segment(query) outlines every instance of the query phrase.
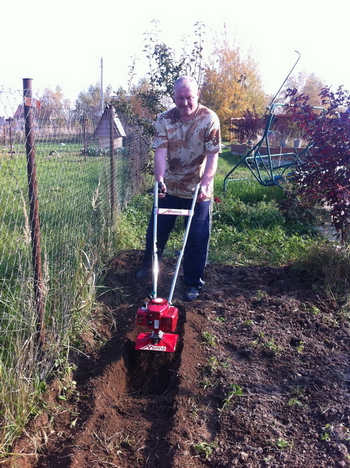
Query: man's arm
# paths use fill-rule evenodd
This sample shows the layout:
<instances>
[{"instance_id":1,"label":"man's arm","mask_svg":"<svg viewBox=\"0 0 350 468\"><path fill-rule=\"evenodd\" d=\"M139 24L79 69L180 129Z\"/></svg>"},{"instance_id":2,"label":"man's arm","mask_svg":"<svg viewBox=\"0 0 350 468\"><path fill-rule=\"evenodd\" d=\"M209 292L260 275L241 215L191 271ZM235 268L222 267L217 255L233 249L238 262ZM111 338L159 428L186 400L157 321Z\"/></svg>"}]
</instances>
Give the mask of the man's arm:
<instances>
[{"instance_id":1,"label":"man's arm","mask_svg":"<svg viewBox=\"0 0 350 468\"><path fill-rule=\"evenodd\" d=\"M212 182L216 172L218 163L218 152L212 153L214 152L208 152L206 158L206 163L201 183L201 190L198 196L198 200L199 202L211 197L210 188Z\"/></svg>"}]
</instances>

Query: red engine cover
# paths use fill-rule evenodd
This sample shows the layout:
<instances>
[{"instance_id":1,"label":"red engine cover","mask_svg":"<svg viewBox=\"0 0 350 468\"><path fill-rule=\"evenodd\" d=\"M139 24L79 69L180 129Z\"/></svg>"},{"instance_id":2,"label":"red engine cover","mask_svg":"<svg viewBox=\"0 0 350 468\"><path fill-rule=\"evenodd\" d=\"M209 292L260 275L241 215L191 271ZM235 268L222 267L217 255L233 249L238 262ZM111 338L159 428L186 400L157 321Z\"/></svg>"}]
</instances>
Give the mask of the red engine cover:
<instances>
[{"instance_id":1,"label":"red engine cover","mask_svg":"<svg viewBox=\"0 0 350 468\"><path fill-rule=\"evenodd\" d=\"M160 298L156 298L150 300L145 306L137 310L136 319L136 323L141 326L145 326L152 330L156 331L160 330L164 332L174 332L176 328L178 319L178 309L170 305L167 300Z\"/></svg>"}]
</instances>

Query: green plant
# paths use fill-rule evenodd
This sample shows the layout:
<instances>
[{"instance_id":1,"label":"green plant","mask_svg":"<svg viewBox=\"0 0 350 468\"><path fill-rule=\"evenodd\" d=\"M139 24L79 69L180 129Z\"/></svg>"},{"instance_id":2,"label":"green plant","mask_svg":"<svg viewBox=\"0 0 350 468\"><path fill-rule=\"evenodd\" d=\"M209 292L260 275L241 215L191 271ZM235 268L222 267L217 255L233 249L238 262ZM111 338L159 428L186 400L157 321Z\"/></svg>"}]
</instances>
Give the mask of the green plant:
<instances>
[{"instance_id":1,"label":"green plant","mask_svg":"<svg viewBox=\"0 0 350 468\"><path fill-rule=\"evenodd\" d=\"M91 146L87 148L86 153L89 156L108 156L110 152L109 148L103 148L93 147Z\"/></svg>"},{"instance_id":2,"label":"green plant","mask_svg":"<svg viewBox=\"0 0 350 468\"><path fill-rule=\"evenodd\" d=\"M323 441L330 441L331 436L331 432L333 428L332 427L328 422L322 429L322 434L321 432L320 439Z\"/></svg>"},{"instance_id":3,"label":"green plant","mask_svg":"<svg viewBox=\"0 0 350 468\"><path fill-rule=\"evenodd\" d=\"M206 344L210 346L215 346L216 338L216 336L212 333L207 331L203 331L201 335L202 341Z\"/></svg>"},{"instance_id":4,"label":"green plant","mask_svg":"<svg viewBox=\"0 0 350 468\"><path fill-rule=\"evenodd\" d=\"M127 449L131 449L135 444L135 440L132 438L128 436L120 443L121 447Z\"/></svg>"},{"instance_id":5,"label":"green plant","mask_svg":"<svg viewBox=\"0 0 350 468\"><path fill-rule=\"evenodd\" d=\"M313 305L312 306L307 308L307 311L314 315L319 315L321 312L319 308Z\"/></svg>"},{"instance_id":6,"label":"green plant","mask_svg":"<svg viewBox=\"0 0 350 468\"><path fill-rule=\"evenodd\" d=\"M200 442L200 443L195 444L192 446L194 451L196 455L198 455L206 460L208 460L212 454L213 450L217 447L217 443L213 442L209 443L204 442Z\"/></svg>"},{"instance_id":7,"label":"green plant","mask_svg":"<svg viewBox=\"0 0 350 468\"><path fill-rule=\"evenodd\" d=\"M224 323L228 320L227 319L226 317L218 316L220 317L216 317L215 320L220 323Z\"/></svg>"},{"instance_id":8,"label":"green plant","mask_svg":"<svg viewBox=\"0 0 350 468\"><path fill-rule=\"evenodd\" d=\"M199 382L199 383L202 388L206 389L213 388L217 386L217 381L213 379L214 378L210 375L211 376L205 377Z\"/></svg>"},{"instance_id":9,"label":"green plant","mask_svg":"<svg viewBox=\"0 0 350 468\"><path fill-rule=\"evenodd\" d=\"M280 450L284 450L291 447L291 444L289 442L282 438L280 438L274 441L274 445Z\"/></svg>"},{"instance_id":10,"label":"green plant","mask_svg":"<svg viewBox=\"0 0 350 468\"><path fill-rule=\"evenodd\" d=\"M277 355L281 353L282 349L282 347L278 345L276 345L274 338L272 338L263 343L263 345L264 347L269 349L275 353Z\"/></svg>"},{"instance_id":11,"label":"green plant","mask_svg":"<svg viewBox=\"0 0 350 468\"><path fill-rule=\"evenodd\" d=\"M288 406L299 406L299 407L303 406L301 402L298 400L294 398L291 398L288 402Z\"/></svg>"},{"instance_id":12,"label":"green plant","mask_svg":"<svg viewBox=\"0 0 350 468\"><path fill-rule=\"evenodd\" d=\"M267 292L262 290L257 290L256 295L257 300L259 301L264 300L268 300L268 296L269 297Z\"/></svg>"},{"instance_id":13,"label":"green plant","mask_svg":"<svg viewBox=\"0 0 350 468\"><path fill-rule=\"evenodd\" d=\"M228 392L227 397L225 397L222 401L223 404L219 410L220 416L223 411L227 410L228 406L231 404L234 397L243 395L243 389L239 385L233 384L231 386L231 390Z\"/></svg>"},{"instance_id":14,"label":"green plant","mask_svg":"<svg viewBox=\"0 0 350 468\"><path fill-rule=\"evenodd\" d=\"M273 352L274 354L279 355L281 352L283 348L275 343L275 339L273 338L266 339L265 336L264 332L259 332L259 333L256 339L252 341L252 345L260 348L266 348Z\"/></svg>"},{"instance_id":15,"label":"green plant","mask_svg":"<svg viewBox=\"0 0 350 468\"><path fill-rule=\"evenodd\" d=\"M218 367L219 366L219 362L216 357L210 357L209 360L208 366L211 372L215 371Z\"/></svg>"}]
</instances>

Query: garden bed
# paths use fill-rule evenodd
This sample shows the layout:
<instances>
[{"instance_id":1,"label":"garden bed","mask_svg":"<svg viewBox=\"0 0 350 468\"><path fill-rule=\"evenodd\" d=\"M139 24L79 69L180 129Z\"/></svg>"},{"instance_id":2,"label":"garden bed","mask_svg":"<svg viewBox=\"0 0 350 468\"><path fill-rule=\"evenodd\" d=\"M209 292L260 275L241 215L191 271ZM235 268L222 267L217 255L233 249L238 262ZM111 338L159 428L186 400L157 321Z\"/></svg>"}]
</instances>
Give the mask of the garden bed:
<instances>
[{"instance_id":1,"label":"garden bed","mask_svg":"<svg viewBox=\"0 0 350 468\"><path fill-rule=\"evenodd\" d=\"M198 300L191 303L182 302L183 287L180 280L174 296L180 315L179 325L180 343L175 354L134 351L134 343L139 330L135 324L135 313L143 299L151 290L150 281L136 282L134 275L140 264L142 252L130 250L112 260L106 275L105 288L99 307L108 319L99 333L109 338L99 353L94 353L92 336L87 342L91 348L90 354L77 356L76 390L69 395L53 383L47 395L48 415L35 417L26 434L12 450L24 456L15 459L15 467L61 467L178 468L182 467L249 468L267 467L314 468L348 467L350 444L350 368L348 358L350 334L348 319L335 301L326 296L322 279L314 280L288 267L236 267L229 265L207 265L206 284ZM167 297L175 262L167 259L162 268L159 287L160 297Z\"/></svg>"}]
</instances>

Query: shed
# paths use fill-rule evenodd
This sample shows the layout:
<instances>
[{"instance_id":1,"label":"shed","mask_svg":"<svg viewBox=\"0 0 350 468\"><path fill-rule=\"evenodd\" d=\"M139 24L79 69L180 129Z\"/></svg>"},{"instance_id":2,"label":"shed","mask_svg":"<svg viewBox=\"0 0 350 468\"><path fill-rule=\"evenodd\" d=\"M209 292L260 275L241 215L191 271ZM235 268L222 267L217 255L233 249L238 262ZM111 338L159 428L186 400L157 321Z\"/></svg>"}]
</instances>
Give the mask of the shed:
<instances>
[{"instance_id":1,"label":"shed","mask_svg":"<svg viewBox=\"0 0 350 468\"><path fill-rule=\"evenodd\" d=\"M118 116L114 112L113 108L107 106L95 130L94 135L98 142L98 148L109 148L111 139L111 129L114 143L114 149L119 148L123 146L123 137L127 137L122 124ZM111 123L111 118L112 120L112 126Z\"/></svg>"}]
</instances>

